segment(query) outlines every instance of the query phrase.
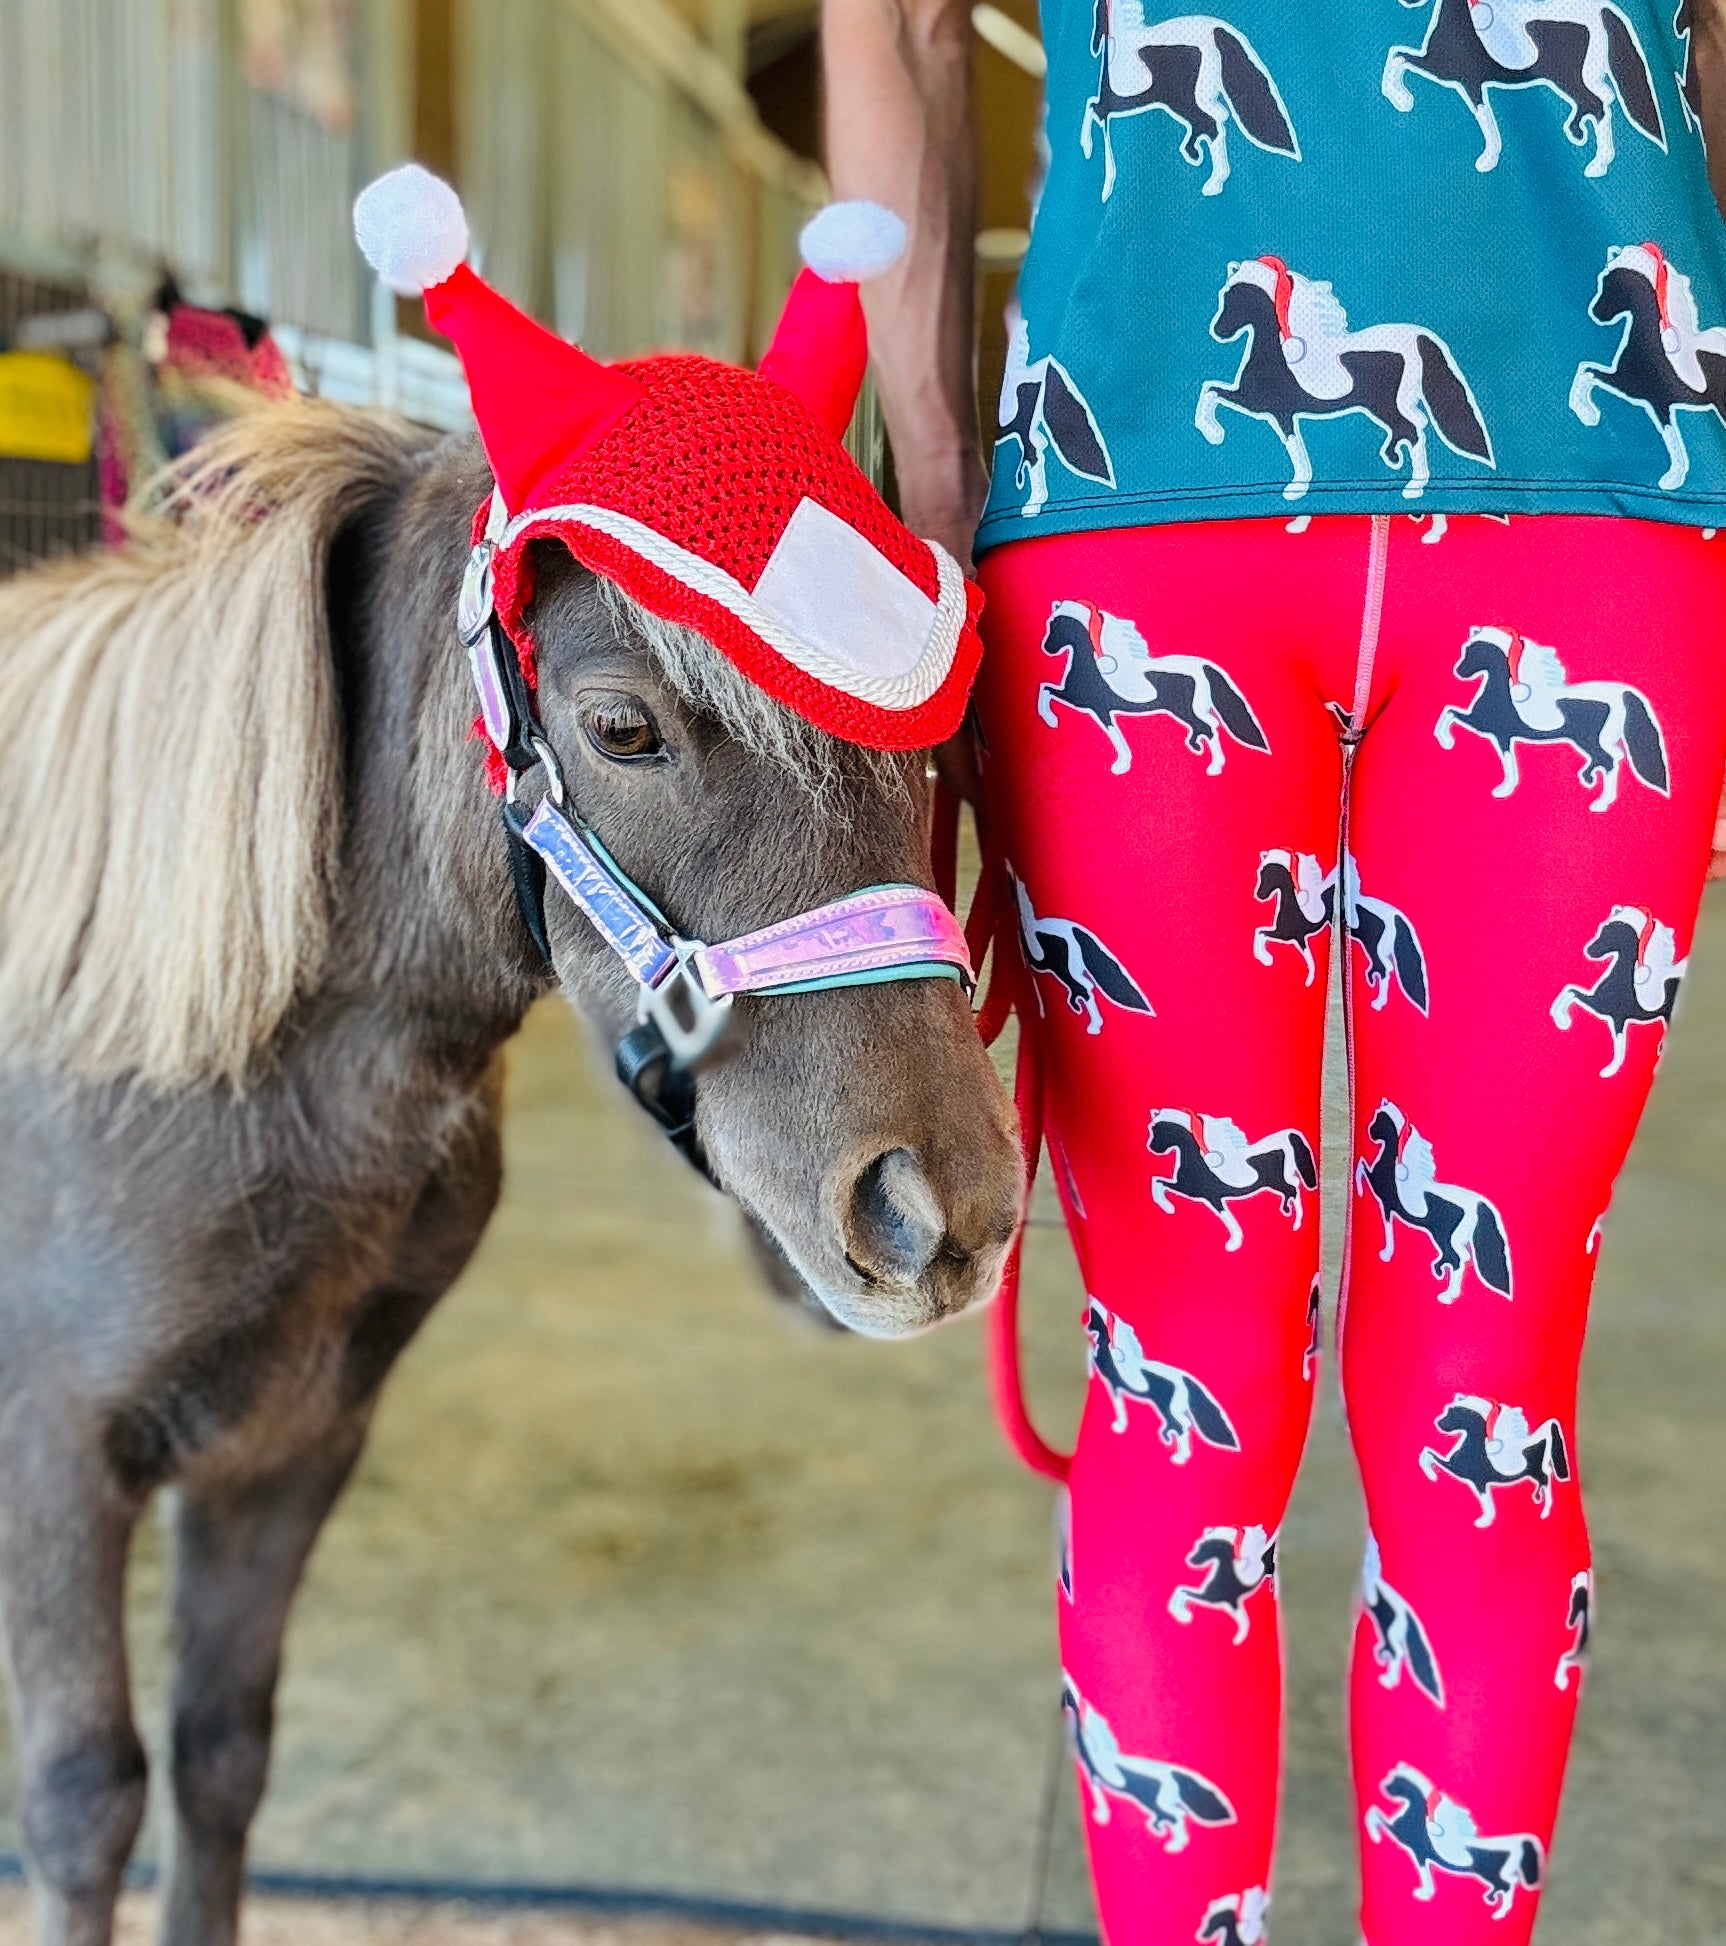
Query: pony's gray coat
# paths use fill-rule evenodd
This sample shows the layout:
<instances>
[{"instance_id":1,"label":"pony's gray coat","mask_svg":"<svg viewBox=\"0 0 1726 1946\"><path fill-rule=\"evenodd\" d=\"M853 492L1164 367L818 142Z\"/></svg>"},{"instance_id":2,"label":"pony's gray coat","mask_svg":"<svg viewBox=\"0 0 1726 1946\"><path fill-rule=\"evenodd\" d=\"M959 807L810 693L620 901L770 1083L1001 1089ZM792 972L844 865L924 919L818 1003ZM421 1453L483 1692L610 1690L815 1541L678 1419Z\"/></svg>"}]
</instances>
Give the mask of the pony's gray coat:
<instances>
[{"instance_id":1,"label":"pony's gray coat","mask_svg":"<svg viewBox=\"0 0 1726 1946\"><path fill-rule=\"evenodd\" d=\"M143 1807L146 1768L129 1701L121 1620L129 1531L155 1489L176 1485L171 1857L162 1929L169 1946L226 1946L235 1938L246 1832L264 1786L282 1629L303 1564L362 1447L381 1380L478 1242L499 1190L498 1051L547 982L517 917L451 620L472 512L491 485L476 443L430 439L373 417L299 408L272 434L268 415L221 437L202 476L208 492L306 437L345 478L311 572L330 698L270 736L329 722L327 828L298 833L317 865L286 985L234 1000L255 1038L236 1074L233 1035L190 1032L222 969L183 978L185 1021L102 1020L70 1045L49 1009L11 1027L0 1064L0 1599L21 1776L21 1820L44 1946L102 1946ZM928 1324L992 1288L1017 1206L1018 1158L1010 1120L955 985L934 981L741 1003L735 1049L700 1082L700 1132L716 1173L839 1317L884 1335ZM542 710L579 804L623 863L687 928L715 938L765 923L874 880L927 880L927 797L920 764L823 749L819 795L725 725L721 687L693 706L644 637L565 553L543 554L534 611ZM554 892L548 913L559 983L606 1032L626 1024L632 993L585 923ZM230 699L201 689L200 625L219 633L227 590L196 586L172 708L203 707L197 761L223 767L245 753L248 732L224 730ZM101 902L100 874L37 875L26 901L16 859L0 876L0 968L30 960L55 896ZM583 734L584 710L625 696L652 709L674 760L629 768L605 762ZM84 857L126 805L65 775L47 831ZM22 578L1 592L0 665L24 616L113 571L95 563ZM82 950L170 951L160 909L110 902ZM221 837L268 877L271 809L253 803ZM122 738L163 720L159 694L120 708L107 693L84 702ZM91 994L149 990L71 955L56 977ZM0 769L36 763L27 721L0 722ZM174 874L209 834L161 828L163 884ZM180 1056L205 1068L199 1081L148 1079ZM260 615L255 654L292 654ZM261 546L273 515L266 498L248 506Z\"/></svg>"}]
</instances>

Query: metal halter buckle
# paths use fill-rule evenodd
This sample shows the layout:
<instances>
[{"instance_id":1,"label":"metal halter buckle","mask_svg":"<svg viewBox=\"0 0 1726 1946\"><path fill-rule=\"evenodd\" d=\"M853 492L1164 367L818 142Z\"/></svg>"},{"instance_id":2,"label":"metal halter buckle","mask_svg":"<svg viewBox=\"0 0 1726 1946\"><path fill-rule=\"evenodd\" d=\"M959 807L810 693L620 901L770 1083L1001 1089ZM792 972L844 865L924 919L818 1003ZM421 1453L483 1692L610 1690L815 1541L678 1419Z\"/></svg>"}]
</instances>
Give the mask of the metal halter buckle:
<instances>
[{"instance_id":1,"label":"metal halter buckle","mask_svg":"<svg viewBox=\"0 0 1726 1946\"><path fill-rule=\"evenodd\" d=\"M639 988L637 1019L652 1024L663 1039L673 1067L691 1072L710 1056L724 1032L734 1003L731 994L709 995L694 964L697 954L703 950L701 943L673 935L668 942L677 956L674 968L656 985Z\"/></svg>"}]
</instances>

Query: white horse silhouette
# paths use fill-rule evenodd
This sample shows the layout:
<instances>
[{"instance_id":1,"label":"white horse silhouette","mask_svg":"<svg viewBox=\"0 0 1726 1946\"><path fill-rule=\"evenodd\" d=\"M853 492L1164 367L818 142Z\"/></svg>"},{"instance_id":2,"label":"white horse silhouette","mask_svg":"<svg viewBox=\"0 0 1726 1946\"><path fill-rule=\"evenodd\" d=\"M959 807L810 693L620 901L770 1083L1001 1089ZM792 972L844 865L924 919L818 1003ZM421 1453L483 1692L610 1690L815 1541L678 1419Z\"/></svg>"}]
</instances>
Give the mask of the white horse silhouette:
<instances>
[{"instance_id":1,"label":"white horse silhouette","mask_svg":"<svg viewBox=\"0 0 1726 1946\"><path fill-rule=\"evenodd\" d=\"M1403 497L1421 498L1431 478L1429 429L1458 455L1495 467L1492 444L1473 395L1447 344L1426 326L1396 322L1353 330L1331 284L1293 271L1279 258L1259 257L1230 267L1210 334L1223 343L1250 329L1252 338L1232 386L1209 380L1202 386L1195 416L1196 429L1214 446L1225 439L1217 409L1224 406L1273 425L1282 437L1294 474L1283 494L1289 501L1304 497L1315 477L1301 421L1361 412L1384 429L1381 458L1399 471L1406 451L1409 473Z\"/></svg>"}]
</instances>

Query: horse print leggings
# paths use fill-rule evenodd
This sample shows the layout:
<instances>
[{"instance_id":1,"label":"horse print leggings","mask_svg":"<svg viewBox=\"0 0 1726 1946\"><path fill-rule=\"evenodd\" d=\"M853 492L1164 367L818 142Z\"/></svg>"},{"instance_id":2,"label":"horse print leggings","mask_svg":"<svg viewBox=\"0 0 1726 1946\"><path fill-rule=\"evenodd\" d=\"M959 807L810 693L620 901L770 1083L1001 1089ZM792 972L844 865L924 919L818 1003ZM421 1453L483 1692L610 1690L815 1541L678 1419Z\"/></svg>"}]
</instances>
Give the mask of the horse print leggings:
<instances>
[{"instance_id":1,"label":"horse print leggings","mask_svg":"<svg viewBox=\"0 0 1726 1946\"><path fill-rule=\"evenodd\" d=\"M1350 1237L1339 1328L1342 1387L1370 1516L1350 1694L1366 1946L1515 1946L1531 1937L1580 1686L1592 1591L1574 1431L1579 1359L1602 1219L1653 1077L1697 916L1726 756L1726 537L1636 519L1316 516L1303 532L1257 519L1035 539L990 553L981 712L986 802L1018 896L1056 1175L1085 1283L1092 1378L1070 1476L1070 1524L1059 1597L1064 1690L1107 1946L1263 1941L1278 1795L1281 1684L1276 1542L1309 1423L1319 1345L1317 1165L1328 948L1341 917L1353 1106Z\"/></svg>"}]
</instances>

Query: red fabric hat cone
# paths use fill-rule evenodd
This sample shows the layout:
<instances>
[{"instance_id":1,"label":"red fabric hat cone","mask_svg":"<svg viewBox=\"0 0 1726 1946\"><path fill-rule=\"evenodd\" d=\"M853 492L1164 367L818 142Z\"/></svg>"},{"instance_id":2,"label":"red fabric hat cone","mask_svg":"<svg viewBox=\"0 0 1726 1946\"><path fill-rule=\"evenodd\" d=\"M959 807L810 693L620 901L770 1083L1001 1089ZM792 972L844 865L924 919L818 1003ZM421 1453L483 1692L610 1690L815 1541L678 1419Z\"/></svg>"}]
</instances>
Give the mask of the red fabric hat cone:
<instances>
[{"instance_id":1,"label":"red fabric hat cone","mask_svg":"<svg viewBox=\"0 0 1726 1946\"><path fill-rule=\"evenodd\" d=\"M882 749L926 748L957 730L981 652L975 624L982 596L944 551L913 536L891 513L840 444L861 383L868 348L856 282L889 266L903 244L903 225L873 204L830 205L803 233L807 268L795 283L772 347L757 374L694 355L664 355L607 367L527 318L467 268L468 228L453 189L414 164L378 180L356 202L355 232L368 259L393 290L424 294L428 320L458 348L499 492L475 523L491 545L496 608L532 681L533 651L523 619L532 592L527 545L550 536L653 613L699 630L758 686L814 724L846 740Z\"/></svg>"}]
</instances>

